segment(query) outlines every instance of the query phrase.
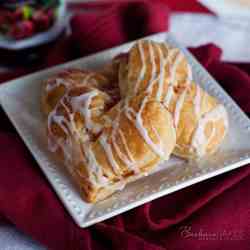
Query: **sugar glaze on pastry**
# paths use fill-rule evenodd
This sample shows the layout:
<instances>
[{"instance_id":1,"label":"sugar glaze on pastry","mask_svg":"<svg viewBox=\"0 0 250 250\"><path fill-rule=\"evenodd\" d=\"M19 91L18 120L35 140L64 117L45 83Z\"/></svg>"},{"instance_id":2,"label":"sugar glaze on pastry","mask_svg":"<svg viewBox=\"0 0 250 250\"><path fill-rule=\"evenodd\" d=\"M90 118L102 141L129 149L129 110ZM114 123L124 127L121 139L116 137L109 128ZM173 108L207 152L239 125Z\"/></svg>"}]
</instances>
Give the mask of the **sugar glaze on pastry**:
<instances>
[{"instance_id":1,"label":"sugar glaze on pastry","mask_svg":"<svg viewBox=\"0 0 250 250\"><path fill-rule=\"evenodd\" d=\"M85 200L89 202L95 202L105 198L117 190L121 189L128 183L148 173L161 162L169 159L171 152L186 159L201 157L215 151L220 144L228 128L227 114L225 108L212 97L207 94L192 81L192 71L185 56L179 49L171 47L164 43L158 43L151 41L140 40L130 50L128 54L117 58L98 72L91 72L83 70L68 70L51 77L44 84L42 95L42 110L47 117L48 148L65 165L77 184Z\"/></svg>"},{"instance_id":2,"label":"sugar glaze on pastry","mask_svg":"<svg viewBox=\"0 0 250 250\"><path fill-rule=\"evenodd\" d=\"M207 94L196 84L192 80L192 74L191 69L183 53L176 49L164 44L147 41L141 41L131 49L127 63L121 64L120 75L120 83L124 84L121 90L125 90L132 96L137 94L137 89L141 89L146 95L163 103L172 113L177 134L177 141L175 149L173 153L187 159L199 158L212 153L216 150L223 140L228 130L228 120L227 113L224 107L220 104L219 114L217 114L217 123L213 120L204 119L203 116L207 116L211 109L216 109L219 104L215 99ZM198 139L192 141L192 136L197 131L207 131L206 136L202 136L202 146L197 147L195 142ZM139 79L134 80L133 74L136 70L136 67L140 69ZM158 74L153 82L150 77L155 75L156 71ZM212 130L214 135L209 135ZM139 57L141 62L136 61ZM136 57L136 52L139 56ZM213 116L214 112L209 117ZM201 129L202 125L205 128Z\"/></svg>"},{"instance_id":3,"label":"sugar glaze on pastry","mask_svg":"<svg viewBox=\"0 0 250 250\"><path fill-rule=\"evenodd\" d=\"M177 139L176 146L173 153L184 158L189 159L200 158L211 153L215 152L223 140L228 130L228 119L227 112L223 105L219 104L216 99L210 96L196 84L193 82L190 86L183 91L177 92L173 101L169 107L174 116L177 135Z\"/></svg>"}]
</instances>

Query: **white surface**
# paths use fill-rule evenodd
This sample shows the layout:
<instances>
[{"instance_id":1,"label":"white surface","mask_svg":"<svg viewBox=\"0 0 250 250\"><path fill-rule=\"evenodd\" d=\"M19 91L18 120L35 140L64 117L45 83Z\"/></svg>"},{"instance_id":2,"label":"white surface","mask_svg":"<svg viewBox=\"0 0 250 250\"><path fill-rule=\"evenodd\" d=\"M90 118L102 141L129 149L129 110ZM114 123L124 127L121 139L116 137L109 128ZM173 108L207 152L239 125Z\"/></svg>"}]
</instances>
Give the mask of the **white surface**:
<instances>
[{"instance_id":1,"label":"white surface","mask_svg":"<svg viewBox=\"0 0 250 250\"><path fill-rule=\"evenodd\" d=\"M80 227L86 227L119 214L150 201L201 181L231 170L250 162L250 121L240 109L219 85L202 67L193 57L190 53L179 45L170 34L165 32L145 38L160 42L166 42L175 47L179 47L186 56L192 69L193 76L194 80L204 88L207 92L216 97L219 101L225 105L229 115L229 135L216 153L211 156L202 159L198 162L188 162L172 157L167 162L163 162L155 172L128 185L121 191L114 194L105 200L94 204L87 203L82 199L78 190L72 181L68 173L61 168L61 164L55 161L53 155L48 151L44 123L44 118L40 110L40 97L42 84L43 80L57 73L66 68L81 68L93 70L101 67L112 60L115 56L121 53L126 52L133 46L134 42L128 43L121 46L61 65L26 76L9 82L0 86L0 101L3 108L27 146L40 166L42 170L69 213Z\"/></svg>"},{"instance_id":2,"label":"white surface","mask_svg":"<svg viewBox=\"0 0 250 250\"><path fill-rule=\"evenodd\" d=\"M250 36L248 30L243 28L240 26L231 25L226 23L222 20L208 15L190 14L179 14L177 15L173 15L171 19L171 31L182 44L186 46L197 46L209 42L213 42L219 45L224 51L222 59L236 61L250 61L250 49L248 45ZM25 250L29 249L38 250L43 249L40 245L21 233L12 226L6 225L0 225L0 250ZM230 46L231 38L235 41L233 45ZM238 33L240 33L240 37L238 37ZM237 43L237 39L241 41Z\"/></svg>"},{"instance_id":3,"label":"white surface","mask_svg":"<svg viewBox=\"0 0 250 250\"><path fill-rule=\"evenodd\" d=\"M226 61L250 62L250 48L249 44L250 38L250 23L244 23L230 22L225 19L216 17L211 15L197 14L177 14L172 16L170 30L174 35L179 42L184 46L192 46L194 47L212 42L221 47L223 51L223 55L222 59Z\"/></svg>"}]
</instances>

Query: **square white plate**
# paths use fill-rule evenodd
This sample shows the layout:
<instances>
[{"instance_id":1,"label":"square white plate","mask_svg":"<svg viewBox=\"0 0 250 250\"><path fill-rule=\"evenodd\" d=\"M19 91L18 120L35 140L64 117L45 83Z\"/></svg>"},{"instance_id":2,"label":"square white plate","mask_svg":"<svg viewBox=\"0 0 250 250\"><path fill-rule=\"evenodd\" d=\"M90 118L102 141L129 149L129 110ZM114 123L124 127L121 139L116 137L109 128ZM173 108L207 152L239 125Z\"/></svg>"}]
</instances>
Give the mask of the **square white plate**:
<instances>
[{"instance_id":1,"label":"square white plate","mask_svg":"<svg viewBox=\"0 0 250 250\"><path fill-rule=\"evenodd\" d=\"M162 164L150 175L127 185L125 189L113 195L104 201L94 204L88 204L81 199L77 189L72 182L69 176L62 166L53 160L53 158L47 149L44 122L40 110L40 103L41 81L51 75L65 68L74 67L80 67L92 69L98 68L105 63L110 61L114 56L122 52L126 52L132 46L133 42L71 62L32 74L9 82L0 86L0 101L3 108L14 125L25 143L37 161L41 168L63 203L76 222L81 227L86 227L116 215L162 196L225 172L234 169L250 162L250 123L247 117L219 85L193 57L188 51L180 46L169 33L160 33L146 38L158 41L166 41L172 45L181 48L187 57L192 67L194 78L198 83L212 95L219 99L226 107L229 113L230 125L229 134L217 153L207 159L203 159L198 162L188 162L172 157L169 161Z\"/></svg>"},{"instance_id":2,"label":"square white plate","mask_svg":"<svg viewBox=\"0 0 250 250\"><path fill-rule=\"evenodd\" d=\"M250 1L242 0L198 0L209 9L213 11L216 14L221 17L230 19L230 21L235 21L232 19L241 19L246 21L250 19Z\"/></svg>"}]
</instances>

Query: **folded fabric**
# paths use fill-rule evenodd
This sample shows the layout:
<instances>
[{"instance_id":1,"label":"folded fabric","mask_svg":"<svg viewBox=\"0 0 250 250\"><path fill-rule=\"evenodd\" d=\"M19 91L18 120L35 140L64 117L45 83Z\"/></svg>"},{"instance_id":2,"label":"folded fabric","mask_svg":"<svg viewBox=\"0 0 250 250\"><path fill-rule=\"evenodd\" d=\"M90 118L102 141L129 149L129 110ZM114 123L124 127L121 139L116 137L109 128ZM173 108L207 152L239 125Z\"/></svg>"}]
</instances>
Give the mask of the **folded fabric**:
<instances>
[{"instance_id":1,"label":"folded fabric","mask_svg":"<svg viewBox=\"0 0 250 250\"><path fill-rule=\"evenodd\" d=\"M215 249L232 249L239 248L245 250L249 249L250 233L250 219L249 215L250 207L250 167L246 166L223 175L214 178L161 198L108 220L85 229L79 228L67 212L49 184L40 169L4 114L1 109L0 119L0 216L13 223L21 230L51 249L65 250L78 249L170 249L202 249L206 250ZM65 61L74 56L80 56L122 43L128 40L166 29L166 5L143 1L112 5L111 9L107 8L107 13L89 14L88 20L84 14L76 16L72 21L73 38L60 40L59 44L52 47L46 62L50 65ZM250 76L241 69L249 69L248 65L240 69L234 65L220 62L221 50L211 44L190 50L198 59L241 106L245 112L250 113L250 100L247 95L250 87ZM4 75L4 80L26 73L22 70L13 76L9 74ZM73 53L71 45L76 45L80 48L81 53ZM130 23L134 23L136 27L127 26L128 18Z\"/></svg>"},{"instance_id":2,"label":"folded fabric","mask_svg":"<svg viewBox=\"0 0 250 250\"><path fill-rule=\"evenodd\" d=\"M186 0L184 5L183 0L157 0L153 2L160 2L167 5L171 10L171 11L186 12L196 12L211 13L211 11L206 8L206 7L202 5L196 0ZM82 9L86 10L92 10L97 11L102 10L105 8L109 8L111 4L115 4L123 2L134 2L134 0L107 0L104 0L100 1L93 1L79 2L75 2L73 1L68 3L68 7L72 10L76 10L77 11L82 8Z\"/></svg>"},{"instance_id":3,"label":"folded fabric","mask_svg":"<svg viewBox=\"0 0 250 250\"><path fill-rule=\"evenodd\" d=\"M113 6L103 13L91 12L87 14L78 14L73 17L71 21L72 32L74 41L78 44L82 54L88 54L104 49L109 48L127 41L136 39L154 33L164 31L167 29L167 23L168 9L166 5L159 2L153 4L149 1L131 1L111 5Z\"/></svg>"}]
</instances>

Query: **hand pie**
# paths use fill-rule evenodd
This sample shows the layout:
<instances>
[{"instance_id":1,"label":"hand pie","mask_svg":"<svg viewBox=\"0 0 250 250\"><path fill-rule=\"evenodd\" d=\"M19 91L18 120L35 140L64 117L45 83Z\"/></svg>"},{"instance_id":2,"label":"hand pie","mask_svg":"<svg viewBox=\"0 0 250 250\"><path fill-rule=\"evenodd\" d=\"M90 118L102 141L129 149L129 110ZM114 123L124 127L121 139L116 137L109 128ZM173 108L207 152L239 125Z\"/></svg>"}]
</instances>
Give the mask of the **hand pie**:
<instances>
[{"instance_id":1,"label":"hand pie","mask_svg":"<svg viewBox=\"0 0 250 250\"><path fill-rule=\"evenodd\" d=\"M172 153L186 159L198 158L214 152L221 143L228 130L228 120L225 108L192 81L192 72L187 60L181 51L166 44L140 40L127 53L118 57L97 72L92 72L74 69L65 71L49 78L45 81L42 93L42 110L46 116L49 150L63 162L80 189L82 195L87 202L96 202L105 198L114 192L122 188L128 183L150 172L161 162L169 159Z\"/></svg>"},{"instance_id":2,"label":"hand pie","mask_svg":"<svg viewBox=\"0 0 250 250\"><path fill-rule=\"evenodd\" d=\"M191 69L185 57L180 50L163 44L150 41L139 41L130 51L127 57L121 59L119 73L119 82L121 95L129 95L131 98L139 93L144 93L144 95L161 102L169 109L173 116L175 126L177 134L177 143L173 154L189 159L199 158L205 155L215 152L227 133L228 123L227 113L224 107L213 98L207 94L197 85L192 82L192 74Z\"/></svg>"},{"instance_id":3,"label":"hand pie","mask_svg":"<svg viewBox=\"0 0 250 250\"><path fill-rule=\"evenodd\" d=\"M77 85L95 87L101 89L107 87L109 82L107 78L101 74L78 69L69 69L63 71L56 75L51 77L44 82L42 92L42 110L44 114L48 115L55 106L60 99L65 93L69 89L74 86L79 86Z\"/></svg>"},{"instance_id":4,"label":"hand pie","mask_svg":"<svg viewBox=\"0 0 250 250\"><path fill-rule=\"evenodd\" d=\"M119 84L122 97L127 96L134 96L139 94L137 93L144 93L159 101L167 101L170 85L179 88L183 88L191 84L192 76L191 69L183 53L178 49L170 47L164 43L158 43L150 41L144 41L142 40L135 44L129 52L128 56L121 59L119 74Z\"/></svg>"},{"instance_id":5,"label":"hand pie","mask_svg":"<svg viewBox=\"0 0 250 250\"><path fill-rule=\"evenodd\" d=\"M162 103L143 95L137 97L132 99L129 98L122 100L114 106L114 100L106 93L96 88L92 87L92 84L85 81L84 84L79 84L79 78L74 83L64 89L64 94L60 97L52 110L48 115L47 122L47 127L49 143L49 149L56 154L59 159L63 161L78 184L86 200L90 202L95 202L106 197L129 182L148 172L160 162L168 159L173 150L176 140L176 136L172 116Z\"/></svg>"},{"instance_id":6,"label":"hand pie","mask_svg":"<svg viewBox=\"0 0 250 250\"><path fill-rule=\"evenodd\" d=\"M190 87L180 91L174 92L172 99L168 107L173 116L177 135L177 142L173 153L178 156L189 159L200 158L211 153L215 152L223 140L228 130L228 118L226 110L223 105L219 104L217 100L209 95L196 84L193 82Z\"/></svg>"},{"instance_id":7,"label":"hand pie","mask_svg":"<svg viewBox=\"0 0 250 250\"><path fill-rule=\"evenodd\" d=\"M94 202L103 198L120 188L128 182L137 178L145 173L149 172L158 163L163 160L167 160L174 148L176 136L171 113L161 103L140 96L132 100L120 102L108 112L105 112L111 103L111 98L106 94L96 89L85 87L73 87L62 97L54 109L48 116L48 136L50 143L49 149L53 152L57 152L58 157L64 162L80 187L86 200ZM110 120L110 124L100 121L103 115L106 121Z\"/></svg>"}]
</instances>

